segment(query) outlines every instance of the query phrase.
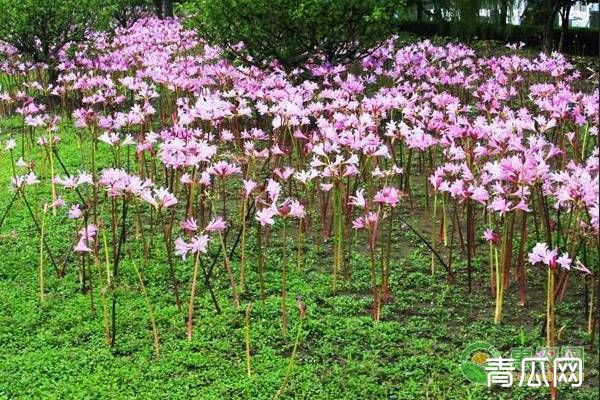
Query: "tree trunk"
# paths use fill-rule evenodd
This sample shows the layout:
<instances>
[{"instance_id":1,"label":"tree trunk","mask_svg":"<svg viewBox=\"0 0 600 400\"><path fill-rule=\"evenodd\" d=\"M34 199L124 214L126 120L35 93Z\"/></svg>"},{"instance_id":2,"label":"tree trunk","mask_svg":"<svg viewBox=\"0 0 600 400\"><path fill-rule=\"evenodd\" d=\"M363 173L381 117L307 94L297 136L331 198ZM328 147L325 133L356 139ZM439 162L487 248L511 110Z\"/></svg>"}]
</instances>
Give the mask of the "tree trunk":
<instances>
[{"instance_id":1,"label":"tree trunk","mask_svg":"<svg viewBox=\"0 0 600 400\"><path fill-rule=\"evenodd\" d=\"M564 44L568 32L569 24L570 4L564 4L561 14L561 30L558 48L559 53L564 51Z\"/></svg>"},{"instance_id":2,"label":"tree trunk","mask_svg":"<svg viewBox=\"0 0 600 400\"><path fill-rule=\"evenodd\" d=\"M442 21L442 8L440 4L439 5L439 0L434 0L433 5L434 3L434 20L437 21Z\"/></svg>"},{"instance_id":3,"label":"tree trunk","mask_svg":"<svg viewBox=\"0 0 600 400\"><path fill-rule=\"evenodd\" d=\"M173 6L173 1L171 0L163 0L163 8L164 16L167 17L174 17Z\"/></svg>"},{"instance_id":4,"label":"tree trunk","mask_svg":"<svg viewBox=\"0 0 600 400\"><path fill-rule=\"evenodd\" d=\"M164 18L163 13L163 0L153 0L154 8L155 8L155 12L158 18L162 19Z\"/></svg>"},{"instance_id":5,"label":"tree trunk","mask_svg":"<svg viewBox=\"0 0 600 400\"><path fill-rule=\"evenodd\" d=\"M59 77L59 72L55 64L54 63L50 63L49 62L47 71L48 73L48 77L49 83L53 84L54 85L57 81Z\"/></svg>"},{"instance_id":6,"label":"tree trunk","mask_svg":"<svg viewBox=\"0 0 600 400\"><path fill-rule=\"evenodd\" d=\"M417 21L418 22L422 22L423 18L423 0L416 0Z\"/></svg>"},{"instance_id":7,"label":"tree trunk","mask_svg":"<svg viewBox=\"0 0 600 400\"><path fill-rule=\"evenodd\" d=\"M507 14L508 16L508 1L510 0L502 0L501 3L500 15L500 19L499 24L500 22L501 31L504 36L506 36Z\"/></svg>"},{"instance_id":8,"label":"tree trunk","mask_svg":"<svg viewBox=\"0 0 600 400\"><path fill-rule=\"evenodd\" d=\"M545 5L544 37L543 40L543 49L545 53L551 53L553 49L553 31L555 18L559 8L558 5L558 0L546 0Z\"/></svg>"}]
</instances>

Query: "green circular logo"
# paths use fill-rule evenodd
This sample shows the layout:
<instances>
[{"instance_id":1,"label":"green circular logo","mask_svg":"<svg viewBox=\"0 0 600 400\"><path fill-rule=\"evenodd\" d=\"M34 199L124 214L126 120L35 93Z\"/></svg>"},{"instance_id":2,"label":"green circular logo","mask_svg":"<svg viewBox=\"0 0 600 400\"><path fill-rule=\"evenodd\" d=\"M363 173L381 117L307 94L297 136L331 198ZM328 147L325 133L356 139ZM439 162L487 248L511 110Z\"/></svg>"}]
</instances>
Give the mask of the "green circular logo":
<instances>
[{"instance_id":1,"label":"green circular logo","mask_svg":"<svg viewBox=\"0 0 600 400\"><path fill-rule=\"evenodd\" d=\"M487 374L485 368L485 364L489 358L497 358L501 357L501 353L494 347L488 343L483 341L479 341L470 344L461 354L460 362L461 362L460 368L464 376L473 383L478 384L487 384Z\"/></svg>"}]
</instances>

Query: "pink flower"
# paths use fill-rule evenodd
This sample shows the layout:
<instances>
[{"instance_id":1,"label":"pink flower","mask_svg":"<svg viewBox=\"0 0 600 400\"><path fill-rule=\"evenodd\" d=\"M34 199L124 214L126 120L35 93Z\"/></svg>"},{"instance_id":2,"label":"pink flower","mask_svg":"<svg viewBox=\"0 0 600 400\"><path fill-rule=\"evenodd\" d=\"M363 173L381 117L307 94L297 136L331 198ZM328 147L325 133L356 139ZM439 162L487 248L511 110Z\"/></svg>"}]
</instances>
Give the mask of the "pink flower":
<instances>
[{"instance_id":1,"label":"pink flower","mask_svg":"<svg viewBox=\"0 0 600 400\"><path fill-rule=\"evenodd\" d=\"M201 174L199 182L200 184L205 186L209 186L211 182L210 174L207 172L205 171L201 173Z\"/></svg>"},{"instance_id":2,"label":"pink flower","mask_svg":"<svg viewBox=\"0 0 600 400\"><path fill-rule=\"evenodd\" d=\"M183 260L185 260L188 253L197 254L201 253L205 254L208 250L208 246L210 239L207 235L198 235L190 238L190 243L186 243L182 238L175 239L175 254L182 257Z\"/></svg>"},{"instance_id":3,"label":"pink flower","mask_svg":"<svg viewBox=\"0 0 600 400\"><path fill-rule=\"evenodd\" d=\"M564 269L569 270L571 266L572 262L572 260L567 253L563 253L561 256L556 259L556 263L561 267Z\"/></svg>"},{"instance_id":4,"label":"pink flower","mask_svg":"<svg viewBox=\"0 0 600 400\"><path fill-rule=\"evenodd\" d=\"M490 209L497 212L501 215L504 215L505 213L510 211L510 203L506 201L507 200L501 197L497 196L492 200L492 201L489 207L489 209Z\"/></svg>"},{"instance_id":5,"label":"pink flower","mask_svg":"<svg viewBox=\"0 0 600 400\"><path fill-rule=\"evenodd\" d=\"M62 198L58 197L54 202L49 205L50 208L54 208L56 209L60 208L65 205L65 201Z\"/></svg>"},{"instance_id":6,"label":"pink flower","mask_svg":"<svg viewBox=\"0 0 600 400\"><path fill-rule=\"evenodd\" d=\"M193 183L193 181L189 173L185 173L181 176L180 181L183 184L189 184Z\"/></svg>"},{"instance_id":7,"label":"pink flower","mask_svg":"<svg viewBox=\"0 0 600 400\"><path fill-rule=\"evenodd\" d=\"M79 253L92 252L92 250L89 246L92 244L96 237L97 233L97 228L93 223L81 229L78 233L79 240L75 247L74 246L74 251Z\"/></svg>"},{"instance_id":8,"label":"pink flower","mask_svg":"<svg viewBox=\"0 0 600 400\"><path fill-rule=\"evenodd\" d=\"M194 254L201 253L206 254L208 250L208 246L210 239L207 235L200 235L192 237L192 238L189 245L190 247L190 251Z\"/></svg>"},{"instance_id":9,"label":"pink flower","mask_svg":"<svg viewBox=\"0 0 600 400\"><path fill-rule=\"evenodd\" d=\"M565 268L566 265L569 270L571 261L568 257L568 254L564 253L561 257L561 261L559 264L557 259L558 249L550 250L546 243L537 243L528 255L528 259L530 264L534 265L539 264L544 264L552 269L556 269L558 263L561 267Z\"/></svg>"},{"instance_id":10,"label":"pink flower","mask_svg":"<svg viewBox=\"0 0 600 400\"><path fill-rule=\"evenodd\" d=\"M218 216L218 217L213 218L205 228L206 233L207 232L217 232L222 231L227 228L227 224L226 222L222 217Z\"/></svg>"},{"instance_id":11,"label":"pink flower","mask_svg":"<svg viewBox=\"0 0 600 400\"><path fill-rule=\"evenodd\" d=\"M190 245L183 240L182 238L179 238L174 241L175 246L175 254L182 257L184 260L191 249Z\"/></svg>"},{"instance_id":12,"label":"pink flower","mask_svg":"<svg viewBox=\"0 0 600 400\"><path fill-rule=\"evenodd\" d=\"M391 207L395 207L398 203L400 199L400 192L396 188L390 187L385 187L376 193L373 200L374 202L391 206Z\"/></svg>"},{"instance_id":13,"label":"pink flower","mask_svg":"<svg viewBox=\"0 0 600 400\"><path fill-rule=\"evenodd\" d=\"M30 172L30 173L24 176L14 176L10 179L12 183L15 188L20 189L26 186L32 185L36 184L40 182L39 180L33 172Z\"/></svg>"},{"instance_id":14,"label":"pink flower","mask_svg":"<svg viewBox=\"0 0 600 400\"><path fill-rule=\"evenodd\" d=\"M278 210L273 207L268 207L263 209L256 212L256 216L255 217L258 222L263 226L269 225L273 225L275 221L273 217L278 214Z\"/></svg>"},{"instance_id":15,"label":"pink flower","mask_svg":"<svg viewBox=\"0 0 600 400\"><path fill-rule=\"evenodd\" d=\"M81 209L79 204L75 204L69 209L68 214L68 218L73 219L77 219L81 217L82 213Z\"/></svg>"},{"instance_id":16,"label":"pink flower","mask_svg":"<svg viewBox=\"0 0 600 400\"><path fill-rule=\"evenodd\" d=\"M481 204L485 204L489 199L489 195L487 191L484 187L478 186L471 186L470 185L469 190L471 193L471 198L476 201L480 202Z\"/></svg>"},{"instance_id":17,"label":"pink flower","mask_svg":"<svg viewBox=\"0 0 600 400\"><path fill-rule=\"evenodd\" d=\"M486 241L495 244L497 244L500 238L500 236L491 229L490 230L489 228L484 231L483 236Z\"/></svg>"},{"instance_id":18,"label":"pink flower","mask_svg":"<svg viewBox=\"0 0 600 400\"><path fill-rule=\"evenodd\" d=\"M365 227L365 221L363 216L361 216L352 221L353 229L359 230L360 229L364 229Z\"/></svg>"},{"instance_id":19,"label":"pink flower","mask_svg":"<svg viewBox=\"0 0 600 400\"><path fill-rule=\"evenodd\" d=\"M225 178L232 175L240 173L241 169L237 166L233 164L230 164L224 161L219 161L214 164L208 168L207 172L212 175L214 175L220 178Z\"/></svg>"},{"instance_id":20,"label":"pink flower","mask_svg":"<svg viewBox=\"0 0 600 400\"><path fill-rule=\"evenodd\" d=\"M278 215L284 218L285 218L289 215L290 211L290 207L289 203L290 203L289 199L288 199L278 207L277 212L278 210Z\"/></svg>"},{"instance_id":21,"label":"pink flower","mask_svg":"<svg viewBox=\"0 0 600 400\"><path fill-rule=\"evenodd\" d=\"M277 168L273 171L275 175L276 175L283 181L287 181L292 174L294 173L294 169L290 167L286 167L284 168Z\"/></svg>"},{"instance_id":22,"label":"pink flower","mask_svg":"<svg viewBox=\"0 0 600 400\"><path fill-rule=\"evenodd\" d=\"M173 195L165 188L159 188L161 189L155 190L155 194L157 199L157 208L169 208L175 206L178 202L177 198Z\"/></svg>"},{"instance_id":23,"label":"pink flower","mask_svg":"<svg viewBox=\"0 0 600 400\"><path fill-rule=\"evenodd\" d=\"M293 217L299 219L301 219L305 217L305 209L303 205L298 201L297 200L293 200L290 204L290 212L289 214Z\"/></svg>"},{"instance_id":24,"label":"pink flower","mask_svg":"<svg viewBox=\"0 0 600 400\"><path fill-rule=\"evenodd\" d=\"M548 247L546 243L537 243L528 255L528 259L530 264L534 265L539 263L543 263L547 256L549 251Z\"/></svg>"},{"instance_id":25,"label":"pink flower","mask_svg":"<svg viewBox=\"0 0 600 400\"><path fill-rule=\"evenodd\" d=\"M274 180L270 178L267 184L266 190L269 196L269 199L274 202L278 198L281 191L281 185Z\"/></svg>"},{"instance_id":26,"label":"pink flower","mask_svg":"<svg viewBox=\"0 0 600 400\"><path fill-rule=\"evenodd\" d=\"M255 181L251 180L243 180L243 189L242 191L243 197L247 199L252 191L257 187L257 183Z\"/></svg>"},{"instance_id":27,"label":"pink flower","mask_svg":"<svg viewBox=\"0 0 600 400\"><path fill-rule=\"evenodd\" d=\"M359 207L364 208L366 204L366 201L364 197L364 189L358 189L356 192L356 196L350 196L350 204Z\"/></svg>"},{"instance_id":28,"label":"pink flower","mask_svg":"<svg viewBox=\"0 0 600 400\"><path fill-rule=\"evenodd\" d=\"M358 218L353 221L353 229L366 229L372 232L376 231L379 220L379 216L378 213L372 211Z\"/></svg>"},{"instance_id":29,"label":"pink flower","mask_svg":"<svg viewBox=\"0 0 600 400\"><path fill-rule=\"evenodd\" d=\"M158 208L158 203L154 197L151 190L149 189L144 189L140 194L140 198L156 208Z\"/></svg>"},{"instance_id":30,"label":"pink flower","mask_svg":"<svg viewBox=\"0 0 600 400\"><path fill-rule=\"evenodd\" d=\"M578 260L576 260L575 263L574 268L580 271L585 274L591 274L591 271L586 267Z\"/></svg>"},{"instance_id":31,"label":"pink flower","mask_svg":"<svg viewBox=\"0 0 600 400\"><path fill-rule=\"evenodd\" d=\"M80 238L80 239L77 244L74 248L73 251L79 253L92 252L92 249L91 249L87 246L85 241L84 238Z\"/></svg>"},{"instance_id":32,"label":"pink flower","mask_svg":"<svg viewBox=\"0 0 600 400\"><path fill-rule=\"evenodd\" d=\"M196 220L192 217L185 220L181 223L181 228L188 233L195 232L199 229L198 228Z\"/></svg>"}]
</instances>

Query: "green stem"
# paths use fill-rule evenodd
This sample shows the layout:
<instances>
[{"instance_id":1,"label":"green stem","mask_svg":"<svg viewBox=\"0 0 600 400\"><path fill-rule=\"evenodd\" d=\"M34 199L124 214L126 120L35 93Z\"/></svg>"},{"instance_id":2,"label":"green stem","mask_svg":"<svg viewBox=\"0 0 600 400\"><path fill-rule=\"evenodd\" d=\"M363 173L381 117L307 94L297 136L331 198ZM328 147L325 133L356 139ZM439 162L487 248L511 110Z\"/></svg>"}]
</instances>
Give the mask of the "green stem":
<instances>
[{"instance_id":1,"label":"green stem","mask_svg":"<svg viewBox=\"0 0 600 400\"><path fill-rule=\"evenodd\" d=\"M301 317L298 327L293 349L290 358L284 379L278 391L274 397L274 400L279 399L283 393L287 385L290 375L295 364L295 360L302 330L303 323L304 319Z\"/></svg>"},{"instance_id":2,"label":"green stem","mask_svg":"<svg viewBox=\"0 0 600 400\"><path fill-rule=\"evenodd\" d=\"M200 255L199 251L195 256L194 263L192 281L190 298L188 308L187 333L187 337L188 341L191 341L193 333L193 322L194 304L196 287Z\"/></svg>"}]
</instances>

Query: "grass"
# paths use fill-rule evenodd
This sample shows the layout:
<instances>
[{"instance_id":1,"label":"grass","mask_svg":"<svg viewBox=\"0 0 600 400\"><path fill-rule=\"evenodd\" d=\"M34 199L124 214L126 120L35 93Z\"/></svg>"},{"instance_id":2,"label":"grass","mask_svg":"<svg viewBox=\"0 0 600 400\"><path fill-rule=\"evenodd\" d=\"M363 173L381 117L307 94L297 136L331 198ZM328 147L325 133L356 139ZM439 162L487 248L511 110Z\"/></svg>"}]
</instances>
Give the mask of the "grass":
<instances>
[{"instance_id":1,"label":"grass","mask_svg":"<svg viewBox=\"0 0 600 400\"><path fill-rule=\"evenodd\" d=\"M289 333L283 338L280 325L280 275L281 243L275 241L269 248L266 277L267 299L264 305L260 301L257 268L257 253L253 238L249 239L247 288L241 297L243 306L239 311L234 310L225 272L220 268L214 280L223 313L216 314L206 289L199 284L193 341L186 341L186 313L177 311L169 285L166 259L159 249L154 249L154 259L143 271L146 289L153 304L162 353L155 357L146 304L130 259L123 260L118 302L120 325L116 347L108 348L104 336L98 289L94 290L96 313L91 316L89 295L81 293L74 257L68 260L66 278L57 279L48 261L46 269L46 303L39 304L37 264L39 240L36 229L21 200L13 207L0 231L0 399L189 399L271 399L277 393L286 373L299 322L295 296L301 295L308 312L301 330L297 358L282 399L546 399L548 390L527 388L491 389L468 382L460 372L461 353L471 342L486 340L507 356L511 348L523 345L542 346L545 305L544 273L533 269L528 270L530 305L518 307L518 294L514 283L506 295L505 323L496 326L492 321L494 304L487 288L487 266L484 257L475 264L475 290L470 296L466 291L464 261L456 262L457 283L448 285L442 267L432 278L429 265L430 255L414 235L397 225L391 276L392 300L383 307L382 322L374 323L369 314L372 300L369 290L368 254L357 246L351 257L352 279L342 283L337 294L331 293L331 258L328 246L308 237L302 273L295 271L294 257L290 257L288 285ZM597 399L598 355L584 331L582 285L578 278L572 280L566 300L558 305L558 328L564 326L561 344L586 345L585 387L561 390L560 399ZM47 218L47 238L56 258L62 261L73 240L74 224L61 213ZM81 157L72 135L62 134L61 155L71 171L77 170ZM0 213L5 211L12 194L7 190L10 174L8 157L3 153L0 158ZM246 373L244 312L246 303L253 302L250 320L251 378ZM176 261L177 275L185 284L181 293L186 302L193 263ZM47 185L28 189L28 198L36 210L50 196ZM0 141L6 140L6 132L19 127L18 119L3 120ZM428 227L408 210L404 210L424 231ZM231 260L236 271L238 260Z\"/></svg>"}]
</instances>

